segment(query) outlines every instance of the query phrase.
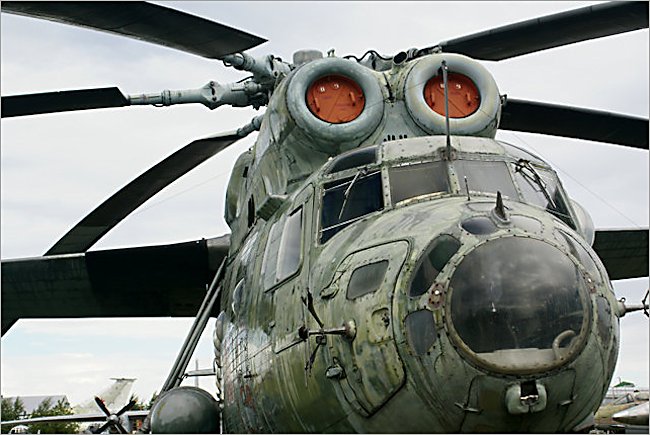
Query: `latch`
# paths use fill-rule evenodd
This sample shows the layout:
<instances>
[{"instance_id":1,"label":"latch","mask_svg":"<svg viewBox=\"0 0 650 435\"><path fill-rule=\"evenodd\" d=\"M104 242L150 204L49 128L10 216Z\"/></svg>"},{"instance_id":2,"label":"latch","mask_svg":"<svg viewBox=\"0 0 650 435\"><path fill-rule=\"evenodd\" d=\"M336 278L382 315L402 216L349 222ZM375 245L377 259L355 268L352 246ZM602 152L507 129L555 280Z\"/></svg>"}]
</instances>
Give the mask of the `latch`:
<instances>
[{"instance_id":1,"label":"latch","mask_svg":"<svg viewBox=\"0 0 650 435\"><path fill-rule=\"evenodd\" d=\"M510 385L506 391L505 398L506 407L509 413L515 415L538 412L542 411L546 408L547 400L547 394L544 385L536 381L527 381Z\"/></svg>"}]
</instances>

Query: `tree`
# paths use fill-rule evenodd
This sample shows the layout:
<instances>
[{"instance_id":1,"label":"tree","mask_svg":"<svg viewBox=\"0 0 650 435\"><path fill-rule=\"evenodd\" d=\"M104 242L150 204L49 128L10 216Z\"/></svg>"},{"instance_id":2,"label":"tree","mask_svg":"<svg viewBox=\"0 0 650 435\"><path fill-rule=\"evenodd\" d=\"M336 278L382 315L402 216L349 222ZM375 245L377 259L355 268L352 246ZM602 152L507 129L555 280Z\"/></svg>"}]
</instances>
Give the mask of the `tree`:
<instances>
[{"instance_id":1,"label":"tree","mask_svg":"<svg viewBox=\"0 0 650 435\"><path fill-rule=\"evenodd\" d=\"M155 391L152 396L146 408L148 410L150 410L158 398L159 394Z\"/></svg>"},{"instance_id":2,"label":"tree","mask_svg":"<svg viewBox=\"0 0 650 435\"><path fill-rule=\"evenodd\" d=\"M73 410L66 398L60 399L53 407L51 399L47 398L41 402L31 415L32 418L39 417L50 416L69 415L73 414ZM75 422L60 422L56 423L38 423L29 425L31 433L41 433L45 434L66 433L64 434L77 433L79 430L79 424Z\"/></svg>"},{"instance_id":3,"label":"tree","mask_svg":"<svg viewBox=\"0 0 650 435\"><path fill-rule=\"evenodd\" d=\"M132 410L145 410L149 409L148 405L141 401L140 400L138 396L134 393L132 393L130 397L129 402L134 400L135 404L131 409Z\"/></svg>"},{"instance_id":4,"label":"tree","mask_svg":"<svg viewBox=\"0 0 650 435\"><path fill-rule=\"evenodd\" d=\"M13 401L10 399L2 398L1 402L1 406L0 415L2 421L8 421L15 420L21 417L25 416L25 412L24 404L20 397L16 397ZM2 433L8 433L13 426L2 426Z\"/></svg>"}]
</instances>

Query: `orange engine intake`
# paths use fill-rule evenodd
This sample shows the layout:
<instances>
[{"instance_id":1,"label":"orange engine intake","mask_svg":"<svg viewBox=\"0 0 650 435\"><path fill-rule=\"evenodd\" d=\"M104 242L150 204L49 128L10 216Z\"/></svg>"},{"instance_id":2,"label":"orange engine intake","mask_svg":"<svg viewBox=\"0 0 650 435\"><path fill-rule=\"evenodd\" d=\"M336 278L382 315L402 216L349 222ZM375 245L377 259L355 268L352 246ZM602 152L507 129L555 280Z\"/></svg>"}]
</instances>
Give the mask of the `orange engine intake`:
<instances>
[{"instance_id":1,"label":"orange engine intake","mask_svg":"<svg viewBox=\"0 0 650 435\"><path fill-rule=\"evenodd\" d=\"M462 74L451 72L448 75L449 118L464 118L474 113L480 105L480 95L478 89L471 79ZM445 116L444 90L443 75L437 75L428 80L424 88L424 97L427 104L430 108L440 115Z\"/></svg>"},{"instance_id":2,"label":"orange engine intake","mask_svg":"<svg viewBox=\"0 0 650 435\"><path fill-rule=\"evenodd\" d=\"M354 81L341 75L327 75L316 80L308 87L306 98L309 109L315 116L324 121L335 124L347 123L359 117L365 106L365 100L363 92L360 86Z\"/></svg>"}]
</instances>

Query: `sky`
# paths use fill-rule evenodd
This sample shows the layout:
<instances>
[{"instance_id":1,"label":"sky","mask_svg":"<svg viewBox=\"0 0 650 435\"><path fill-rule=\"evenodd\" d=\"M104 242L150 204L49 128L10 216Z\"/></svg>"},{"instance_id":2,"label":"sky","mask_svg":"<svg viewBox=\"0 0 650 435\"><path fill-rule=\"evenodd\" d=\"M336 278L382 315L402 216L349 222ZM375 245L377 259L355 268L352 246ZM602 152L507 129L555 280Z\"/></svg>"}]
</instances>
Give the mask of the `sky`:
<instances>
[{"instance_id":1,"label":"sky","mask_svg":"<svg viewBox=\"0 0 650 435\"><path fill-rule=\"evenodd\" d=\"M133 178L180 147L200 137L237 128L264 110L222 107L210 112L206 107L185 105L168 108L134 107L42 115L2 120L0 159L1 258L38 257L93 208ZM293 52L300 49L335 50L336 55L363 55L369 48L390 55L412 47L425 47L452 38L527 19L589 5L595 2L263 2L172 2L163 4L265 37L270 41L248 51L253 57L271 53L291 62ZM109 377L136 377L134 391L145 401L162 385L189 328L192 319L79 319L71 320L21 320L1 339L1 392L3 396L65 394L75 405L110 384ZM236 81L247 76L220 63L182 52L97 32L3 13L1 19L1 95L116 86L126 94L150 93L170 89L195 89L212 80L224 83ZM505 61L483 63L494 76L501 93L514 98L577 106L648 117L648 29L526 55ZM553 164L571 197L589 210L597 228L635 228L648 226L648 152L593 142L503 131L496 137L535 152ZM172 243L221 235L230 232L223 218L224 193L235 158L254 143L254 134L195 169L143 205L99 242L93 249ZM621 348L615 376L648 387L648 319L635 312L621 319ZM647 278L615 282L616 296L639 302L649 285ZM201 367L211 367L212 357L210 338L214 321L210 321L195 355ZM201 386L214 392L212 380L201 379Z\"/></svg>"}]
</instances>

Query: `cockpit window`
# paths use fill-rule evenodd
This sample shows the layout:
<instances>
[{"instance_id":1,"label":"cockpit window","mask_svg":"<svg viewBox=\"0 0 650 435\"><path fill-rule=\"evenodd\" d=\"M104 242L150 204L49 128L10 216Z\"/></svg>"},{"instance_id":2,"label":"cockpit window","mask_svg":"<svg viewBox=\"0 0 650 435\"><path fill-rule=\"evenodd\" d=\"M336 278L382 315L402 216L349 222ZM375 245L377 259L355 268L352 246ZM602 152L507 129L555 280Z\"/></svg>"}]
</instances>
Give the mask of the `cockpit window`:
<instances>
[{"instance_id":1,"label":"cockpit window","mask_svg":"<svg viewBox=\"0 0 650 435\"><path fill-rule=\"evenodd\" d=\"M559 364L566 360L578 346L585 333L591 306L586 286L577 266L557 248L539 240L515 237L507 237L493 240L481 245L467 255L456 269L450 283L451 299L451 319L460 339L483 361L507 369L531 369L545 365Z\"/></svg>"},{"instance_id":2,"label":"cockpit window","mask_svg":"<svg viewBox=\"0 0 650 435\"><path fill-rule=\"evenodd\" d=\"M427 352L435 342L437 335L433 315L431 311L424 309L410 313L405 320L407 335L407 341L413 353L419 356L426 354Z\"/></svg>"},{"instance_id":3,"label":"cockpit window","mask_svg":"<svg viewBox=\"0 0 650 435\"><path fill-rule=\"evenodd\" d=\"M324 192L321 215L321 231L320 242L324 243L345 227L366 215L375 211L383 209L383 205L381 181L381 174L379 170L369 172L361 167L354 176L329 182L324 185Z\"/></svg>"},{"instance_id":4,"label":"cockpit window","mask_svg":"<svg viewBox=\"0 0 650 435\"><path fill-rule=\"evenodd\" d=\"M414 297L418 297L424 294L432 285L435 279L444 267L461 246L459 241L451 235L443 234L436 238L427 249L426 254L422 256L417 267L409 288L409 296Z\"/></svg>"},{"instance_id":5,"label":"cockpit window","mask_svg":"<svg viewBox=\"0 0 650 435\"><path fill-rule=\"evenodd\" d=\"M465 182L465 176L467 179L467 187L470 192L482 192L496 194L499 190L503 196L515 199L518 198L516 190L509 171L505 162L497 161L481 161L459 160L454 163L461 191L465 191L466 187Z\"/></svg>"},{"instance_id":6,"label":"cockpit window","mask_svg":"<svg viewBox=\"0 0 650 435\"><path fill-rule=\"evenodd\" d=\"M397 167L393 167L389 169L392 203L394 204L407 199L424 195L449 191L449 183L447 173L447 166L446 162L433 162Z\"/></svg>"},{"instance_id":7,"label":"cockpit window","mask_svg":"<svg viewBox=\"0 0 650 435\"><path fill-rule=\"evenodd\" d=\"M337 158L330 168L327 173L336 173L348 169L368 165L376 162L377 146L364 148L353 151Z\"/></svg>"},{"instance_id":8,"label":"cockpit window","mask_svg":"<svg viewBox=\"0 0 650 435\"><path fill-rule=\"evenodd\" d=\"M278 254L278 262L276 272L277 282L281 281L294 274L299 268L301 256L302 215L302 206L289 216L286 221L283 228L282 237Z\"/></svg>"},{"instance_id":9,"label":"cockpit window","mask_svg":"<svg viewBox=\"0 0 650 435\"><path fill-rule=\"evenodd\" d=\"M503 142L499 142L504 148L507 153L512 157L516 159L523 159L531 161L533 163L544 164L543 160L542 160L537 156L533 154L529 151L511 144Z\"/></svg>"},{"instance_id":10,"label":"cockpit window","mask_svg":"<svg viewBox=\"0 0 650 435\"><path fill-rule=\"evenodd\" d=\"M274 223L270 231L262 264L264 290L268 290L276 284L283 281L298 271L300 267L302 240L302 206L285 218Z\"/></svg>"},{"instance_id":11,"label":"cockpit window","mask_svg":"<svg viewBox=\"0 0 650 435\"><path fill-rule=\"evenodd\" d=\"M557 177L552 173L548 171L534 166L526 160L521 159L517 162L513 163L516 182L519 186L523 196L524 201L541 207L555 215L569 226L575 229L575 225L572 220L566 204L561 194L560 187Z\"/></svg>"}]
</instances>

